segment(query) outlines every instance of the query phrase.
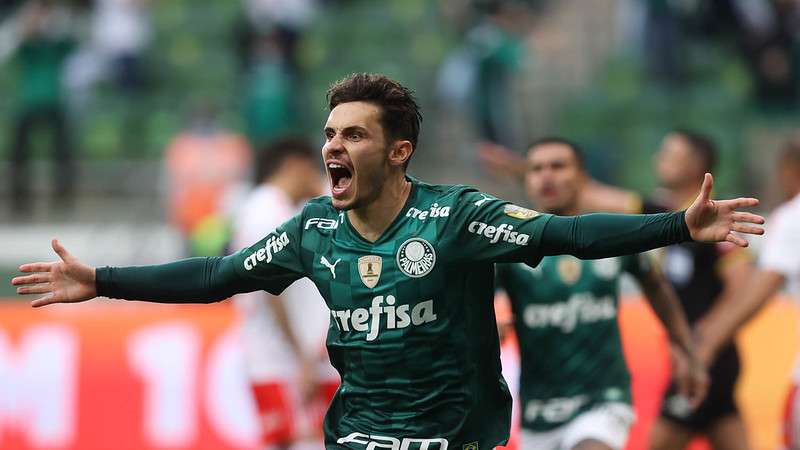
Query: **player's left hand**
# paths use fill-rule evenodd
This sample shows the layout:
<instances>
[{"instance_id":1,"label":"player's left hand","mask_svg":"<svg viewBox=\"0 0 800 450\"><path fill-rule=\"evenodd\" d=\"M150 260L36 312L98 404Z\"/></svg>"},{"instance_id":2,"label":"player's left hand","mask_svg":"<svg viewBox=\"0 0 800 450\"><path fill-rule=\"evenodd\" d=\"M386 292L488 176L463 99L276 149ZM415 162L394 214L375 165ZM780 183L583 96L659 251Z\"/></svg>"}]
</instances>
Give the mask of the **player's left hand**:
<instances>
[{"instance_id":1,"label":"player's left hand","mask_svg":"<svg viewBox=\"0 0 800 450\"><path fill-rule=\"evenodd\" d=\"M763 228L749 224L764 224L764 217L747 212L738 211L739 209L753 207L759 204L758 198L740 198L728 200L711 200L710 196L713 185L713 178L710 173L706 173L699 195L687 210L685 216L685 220L693 240L700 242L716 242L727 241L741 247L748 247L748 241L735 233L760 235L764 233Z\"/></svg>"}]
</instances>

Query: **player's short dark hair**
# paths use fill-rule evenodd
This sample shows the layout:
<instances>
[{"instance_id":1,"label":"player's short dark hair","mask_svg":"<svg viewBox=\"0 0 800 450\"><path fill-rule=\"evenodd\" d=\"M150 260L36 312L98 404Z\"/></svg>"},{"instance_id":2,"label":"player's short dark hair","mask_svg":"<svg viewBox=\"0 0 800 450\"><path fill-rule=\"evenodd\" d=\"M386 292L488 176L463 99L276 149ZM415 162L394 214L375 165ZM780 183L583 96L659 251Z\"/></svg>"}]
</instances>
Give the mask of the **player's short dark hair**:
<instances>
[{"instance_id":1,"label":"player's short dark hair","mask_svg":"<svg viewBox=\"0 0 800 450\"><path fill-rule=\"evenodd\" d=\"M271 176L274 175L284 162L290 156L309 159L316 160L317 156L317 150L306 140L298 137L288 136L268 142L268 143L257 149L256 159L255 182L260 183Z\"/></svg>"},{"instance_id":2,"label":"player's short dark hair","mask_svg":"<svg viewBox=\"0 0 800 450\"><path fill-rule=\"evenodd\" d=\"M537 147L550 144L558 144L566 146L571 150L579 168L584 169L584 153L582 147L575 142L569 139L557 136L546 136L532 141L527 148L529 153Z\"/></svg>"},{"instance_id":3,"label":"player's short dark hair","mask_svg":"<svg viewBox=\"0 0 800 450\"><path fill-rule=\"evenodd\" d=\"M380 74L354 73L332 84L326 93L330 110L343 103L362 101L370 103L380 107L382 112L380 121L386 135L395 140L408 140L416 150L422 117L422 115L412 91L398 82Z\"/></svg>"},{"instance_id":4,"label":"player's short dark hair","mask_svg":"<svg viewBox=\"0 0 800 450\"><path fill-rule=\"evenodd\" d=\"M689 145L689 148L695 155L700 157L704 165L704 171L711 172L715 168L717 160L717 146L711 137L698 131L686 128L675 128L670 133L680 135Z\"/></svg>"}]
</instances>

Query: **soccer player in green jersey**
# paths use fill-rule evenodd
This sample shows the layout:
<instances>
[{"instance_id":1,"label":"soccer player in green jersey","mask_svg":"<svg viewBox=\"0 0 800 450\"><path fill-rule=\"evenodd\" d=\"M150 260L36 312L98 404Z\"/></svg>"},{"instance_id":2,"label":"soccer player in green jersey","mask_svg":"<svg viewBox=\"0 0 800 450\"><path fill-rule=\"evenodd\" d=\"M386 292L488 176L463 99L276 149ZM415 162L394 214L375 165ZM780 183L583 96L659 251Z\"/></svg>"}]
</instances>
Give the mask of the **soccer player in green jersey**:
<instances>
[{"instance_id":1,"label":"soccer player in green jersey","mask_svg":"<svg viewBox=\"0 0 800 450\"><path fill-rule=\"evenodd\" d=\"M343 379L323 424L327 449L460 450L487 450L508 440L511 398L500 373L498 338L492 302L495 262L526 262L535 266L544 255L570 254L584 258L600 258L635 253L685 240L747 242L735 232L762 234L763 217L737 210L757 205L757 199L709 200L713 180L709 174L695 202L685 211L652 215L599 215L560 217L524 209L468 187L426 184L405 174L416 147L422 116L409 89L383 75L355 74L335 83L328 92L330 113L324 128L325 143L322 152L333 195L312 200L294 217L253 245L227 257L195 258L155 266L94 268L80 262L55 241L52 246L62 261L21 265L20 271L32 273L12 279L21 294L44 294L32 302L33 306L88 300L97 296L173 303L218 301L236 293L264 290L276 295L298 278L308 277L316 284L331 312L327 344L331 361Z\"/></svg>"},{"instance_id":2,"label":"soccer player in green jersey","mask_svg":"<svg viewBox=\"0 0 800 450\"><path fill-rule=\"evenodd\" d=\"M619 301L619 278L624 271L635 277L665 327L676 350L690 366L680 374L679 384L696 405L702 400L707 383L707 376L703 367L693 356L688 323L675 293L657 267L650 264L646 254L585 261L566 255L544 257L536 268L517 263L497 265L497 280L510 297L521 358L520 394L522 415L521 449L529 450L622 450L635 415L631 406L630 381L623 353L617 320ZM552 137L539 140L530 146L527 155L526 191L537 207L551 214L570 215L581 213L580 199L590 179L583 165L582 152L576 144L565 139Z\"/></svg>"}]
</instances>

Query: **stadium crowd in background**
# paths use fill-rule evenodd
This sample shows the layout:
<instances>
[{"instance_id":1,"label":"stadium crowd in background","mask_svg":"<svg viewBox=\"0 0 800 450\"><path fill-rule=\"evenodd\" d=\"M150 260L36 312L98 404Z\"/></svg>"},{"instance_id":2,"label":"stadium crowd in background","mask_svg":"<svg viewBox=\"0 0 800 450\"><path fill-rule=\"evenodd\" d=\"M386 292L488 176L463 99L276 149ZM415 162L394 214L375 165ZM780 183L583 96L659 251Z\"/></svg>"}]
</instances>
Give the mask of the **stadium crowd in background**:
<instances>
[{"instance_id":1,"label":"stadium crowd in background","mask_svg":"<svg viewBox=\"0 0 800 450\"><path fill-rule=\"evenodd\" d=\"M11 213L23 217L29 212L31 200L30 184L32 175L29 168L34 138L43 131L49 134L51 151L53 155L53 189L57 208L64 209L69 208L74 189L76 175L74 165L75 156L66 106L67 99L63 87L64 67L75 46L75 26L72 11L64 5L46 1L28 1L0 30L0 65L10 58L19 68L17 85L13 95L6 97L14 103L14 113L11 149Z\"/></svg>"}]
</instances>

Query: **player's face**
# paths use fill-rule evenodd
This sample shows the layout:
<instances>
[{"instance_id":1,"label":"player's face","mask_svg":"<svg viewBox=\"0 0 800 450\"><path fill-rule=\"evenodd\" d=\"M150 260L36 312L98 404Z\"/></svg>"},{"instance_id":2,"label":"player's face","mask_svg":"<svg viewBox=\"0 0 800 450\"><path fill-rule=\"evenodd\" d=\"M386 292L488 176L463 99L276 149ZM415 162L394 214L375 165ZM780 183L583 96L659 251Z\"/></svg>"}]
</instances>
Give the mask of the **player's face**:
<instances>
[{"instance_id":1,"label":"player's face","mask_svg":"<svg viewBox=\"0 0 800 450\"><path fill-rule=\"evenodd\" d=\"M380 107L366 102L350 102L338 105L330 113L324 129L326 141L322 149L322 153L331 187L332 202L334 207L341 210L347 210L361 207L370 203L378 197L389 172L388 153L386 138L380 121L381 111Z\"/></svg>"},{"instance_id":2,"label":"player's face","mask_svg":"<svg viewBox=\"0 0 800 450\"><path fill-rule=\"evenodd\" d=\"M534 151L528 151L528 169L525 180L526 190L530 198L536 203L537 207L548 212L562 213L573 210L577 206L578 194L585 179L584 173L577 160L573 151L567 145L556 143L538 145Z\"/></svg>"},{"instance_id":3,"label":"player's face","mask_svg":"<svg viewBox=\"0 0 800 450\"><path fill-rule=\"evenodd\" d=\"M656 168L659 180L664 187L673 188L683 186L689 183L695 183L698 178L699 167L703 164L694 154L685 138L679 134L673 133L669 133L663 140L660 148L656 156Z\"/></svg>"}]
</instances>

